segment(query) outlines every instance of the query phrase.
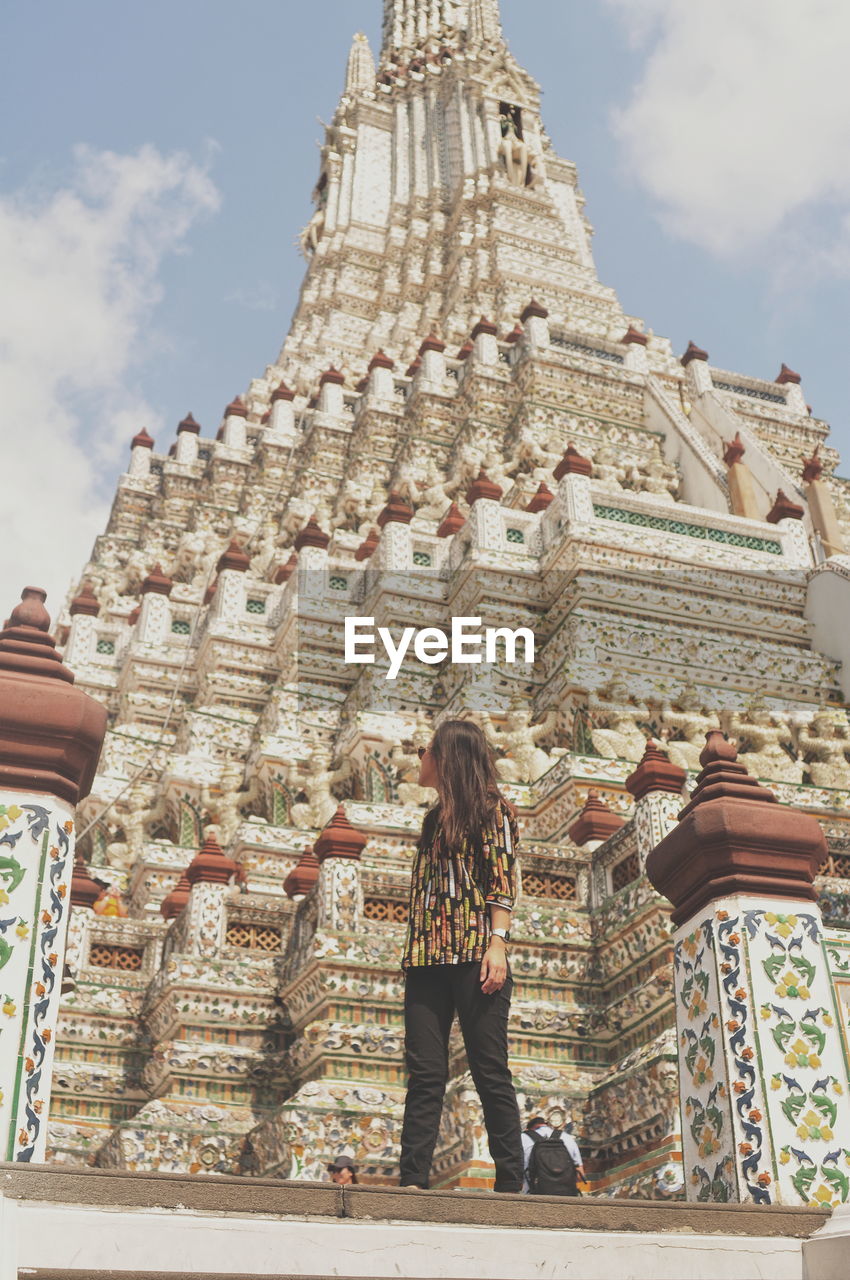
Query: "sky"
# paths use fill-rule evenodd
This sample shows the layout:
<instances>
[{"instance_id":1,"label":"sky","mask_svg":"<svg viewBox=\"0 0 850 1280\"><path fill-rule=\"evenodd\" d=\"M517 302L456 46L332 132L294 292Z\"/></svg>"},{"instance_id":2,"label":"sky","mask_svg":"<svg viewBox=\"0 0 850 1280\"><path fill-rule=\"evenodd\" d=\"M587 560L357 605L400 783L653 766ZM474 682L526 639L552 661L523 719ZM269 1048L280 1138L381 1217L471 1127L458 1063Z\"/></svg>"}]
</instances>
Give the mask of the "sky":
<instances>
[{"instance_id":1,"label":"sky","mask_svg":"<svg viewBox=\"0 0 850 1280\"><path fill-rule=\"evenodd\" d=\"M6 535L0 544L0 619L28 583L46 587L54 613L104 526L132 435L144 425L164 448L188 409L213 434L225 405L276 357L288 327L305 267L295 239L310 215L322 125L335 111L353 32L363 29L378 46L381 0L241 0L148 0L142 5L103 0L6 0L0 13L0 43L7 52L0 92L0 394ZM542 85L544 120L557 150L577 164L592 223L600 278L616 288L625 308L683 351L693 338L721 368L772 379L784 362L800 372L813 412L832 423L834 445L850 456L850 383L845 374L850 312L850 82L845 65L850 42L850 6L839 0L519 0L502 0L503 23L512 51Z\"/></svg>"}]
</instances>

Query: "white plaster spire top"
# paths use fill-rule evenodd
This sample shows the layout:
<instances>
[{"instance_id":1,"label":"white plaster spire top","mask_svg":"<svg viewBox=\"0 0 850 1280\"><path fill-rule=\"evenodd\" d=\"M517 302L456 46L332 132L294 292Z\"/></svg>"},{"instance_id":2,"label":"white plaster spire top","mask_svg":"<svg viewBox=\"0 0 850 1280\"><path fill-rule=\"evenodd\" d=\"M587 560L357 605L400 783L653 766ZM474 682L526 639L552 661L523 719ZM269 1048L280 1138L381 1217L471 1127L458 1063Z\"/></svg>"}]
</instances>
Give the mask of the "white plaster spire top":
<instances>
[{"instance_id":1,"label":"white plaster spire top","mask_svg":"<svg viewBox=\"0 0 850 1280\"><path fill-rule=\"evenodd\" d=\"M479 47L490 44L502 38L499 0L469 0L467 26L469 42L473 47Z\"/></svg>"},{"instance_id":2,"label":"white plaster spire top","mask_svg":"<svg viewBox=\"0 0 850 1280\"><path fill-rule=\"evenodd\" d=\"M416 48L430 37L438 36L448 28L465 27L469 0L384 0L383 48L385 53L395 48L402 50Z\"/></svg>"},{"instance_id":3,"label":"white plaster spire top","mask_svg":"<svg viewBox=\"0 0 850 1280\"><path fill-rule=\"evenodd\" d=\"M362 33L357 33L354 38L347 65L345 93L352 96L367 90L374 88L376 72L374 58L366 35Z\"/></svg>"}]
</instances>

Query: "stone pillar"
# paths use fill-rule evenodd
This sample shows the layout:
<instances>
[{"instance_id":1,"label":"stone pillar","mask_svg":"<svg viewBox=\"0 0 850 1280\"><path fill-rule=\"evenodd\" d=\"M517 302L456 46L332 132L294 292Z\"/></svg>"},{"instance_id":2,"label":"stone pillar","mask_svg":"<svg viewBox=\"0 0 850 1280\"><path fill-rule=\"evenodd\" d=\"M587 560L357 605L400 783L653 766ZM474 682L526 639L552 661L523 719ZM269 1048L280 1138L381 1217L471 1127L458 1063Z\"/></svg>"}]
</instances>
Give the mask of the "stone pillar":
<instances>
[{"instance_id":1,"label":"stone pillar","mask_svg":"<svg viewBox=\"0 0 850 1280\"><path fill-rule=\"evenodd\" d=\"M498 365L498 359L497 326L483 316L472 331L473 351L473 359L483 364L490 365Z\"/></svg>"},{"instance_id":2,"label":"stone pillar","mask_svg":"<svg viewBox=\"0 0 850 1280\"><path fill-rule=\"evenodd\" d=\"M727 445L723 457L726 468L733 514L752 519L761 519L763 509L759 502L753 476L748 466L743 460L746 450L738 432L733 440Z\"/></svg>"},{"instance_id":3,"label":"stone pillar","mask_svg":"<svg viewBox=\"0 0 850 1280\"><path fill-rule=\"evenodd\" d=\"M247 443L247 432L246 427L248 412L246 407L241 398L237 396L226 408L224 419L220 434L223 443L232 448L244 448Z\"/></svg>"},{"instance_id":4,"label":"stone pillar","mask_svg":"<svg viewBox=\"0 0 850 1280\"><path fill-rule=\"evenodd\" d=\"M380 349L372 358L368 367L368 394L372 397L385 401L392 400L394 396L395 385L394 376L394 362Z\"/></svg>"},{"instance_id":5,"label":"stone pillar","mask_svg":"<svg viewBox=\"0 0 850 1280\"><path fill-rule=\"evenodd\" d=\"M87 580L82 585L79 594L72 600L69 610L71 621L68 638L64 651L64 661L72 667L88 664L94 656L96 644L96 620L100 611L100 606L93 592L91 583Z\"/></svg>"},{"instance_id":6,"label":"stone pillar","mask_svg":"<svg viewBox=\"0 0 850 1280\"><path fill-rule=\"evenodd\" d=\"M648 859L647 873L653 885L673 903L675 983L686 1192L693 1201L750 1201L760 1204L841 1204L850 1196L850 1083L841 1037L840 1016L825 954L821 918L813 882L827 849L824 835L815 817L778 805L775 796L747 774L732 744L713 730L701 757L703 771L678 826L660 842Z\"/></svg>"},{"instance_id":7,"label":"stone pillar","mask_svg":"<svg viewBox=\"0 0 850 1280\"><path fill-rule=\"evenodd\" d=\"M239 871L238 865L224 853L210 827L204 844L187 869L186 876L191 889L185 909L186 913L184 932L186 951L193 955L212 958L221 956L225 943L226 917L225 902L231 881Z\"/></svg>"},{"instance_id":8,"label":"stone pillar","mask_svg":"<svg viewBox=\"0 0 850 1280\"><path fill-rule=\"evenodd\" d=\"M294 415L294 394L282 380L271 396L271 405L268 434L294 439L296 434Z\"/></svg>"},{"instance_id":9,"label":"stone pillar","mask_svg":"<svg viewBox=\"0 0 850 1280\"><path fill-rule=\"evenodd\" d=\"M343 394L344 378L342 374L333 367L321 375L318 409L321 413L339 416L343 413Z\"/></svg>"},{"instance_id":10,"label":"stone pillar","mask_svg":"<svg viewBox=\"0 0 850 1280\"><path fill-rule=\"evenodd\" d=\"M625 368L635 371L648 374L650 370L647 352L648 340L646 335L630 325L624 337L619 341L627 347L625 358Z\"/></svg>"},{"instance_id":11,"label":"stone pillar","mask_svg":"<svg viewBox=\"0 0 850 1280\"><path fill-rule=\"evenodd\" d=\"M143 427L140 432L134 437L131 443L131 455L128 475L137 478L147 478L150 473L150 465L151 455L154 445L154 440Z\"/></svg>"},{"instance_id":12,"label":"stone pillar","mask_svg":"<svg viewBox=\"0 0 850 1280\"><path fill-rule=\"evenodd\" d=\"M314 852L319 864L318 884L319 888L318 929L354 933L362 926L362 894L357 863L367 842L366 836L351 825L345 814L344 806L340 804L331 820L323 830L314 845Z\"/></svg>"},{"instance_id":13,"label":"stone pillar","mask_svg":"<svg viewBox=\"0 0 850 1280\"><path fill-rule=\"evenodd\" d=\"M414 514L412 506L398 493L392 492L386 505L378 517L378 526L382 530L379 546L378 558L380 567L389 570L405 570L413 568L411 535L409 526Z\"/></svg>"},{"instance_id":14,"label":"stone pillar","mask_svg":"<svg viewBox=\"0 0 850 1280\"><path fill-rule=\"evenodd\" d=\"M505 536L501 508L502 489L488 478L482 470L465 495L465 500L470 507L469 522L473 545L481 550L498 551L505 549Z\"/></svg>"},{"instance_id":15,"label":"stone pillar","mask_svg":"<svg viewBox=\"0 0 850 1280\"><path fill-rule=\"evenodd\" d=\"M591 460L579 454L574 445L570 442L563 458L554 471L554 477L558 483L558 494L562 511L567 523L590 523L593 519L593 502L590 484L592 465Z\"/></svg>"},{"instance_id":16,"label":"stone pillar","mask_svg":"<svg viewBox=\"0 0 850 1280\"><path fill-rule=\"evenodd\" d=\"M802 415L808 415L809 411L801 385L801 376L782 362L780 373L775 380L777 384L786 388L786 405L792 411Z\"/></svg>"},{"instance_id":17,"label":"stone pillar","mask_svg":"<svg viewBox=\"0 0 850 1280\"><path fill-rule=\"evenodd\" d=\"M845 550L843 538L837 519L832 496L827 483L823 479L823 464L816 449L812 457L804 460L803 478L806 496L813 524L820 538L827 556L840 554Z\"/></svg>"},{"instance_id":18,"label":"stone pillar","mask_svg":"<svg viewBox=\"0 0 850 1280\"><path fill-rule=\"evenodd\" d=\"M137 637L141 642L151 645L163 645L170 635L171 613L169 598L173 588L173 580L163 573L161 566L157 563L143 582L141 587L142 601L137 626Z\"/></svg>"},{"instance_id":19,"label":"stone pillar","mask_svg":"<svg viewBox=\"0 0 850 1280\"><path fill-rule=\"evenodd\" d=\"M250 558L244 551L238 541L232 540L228 547L218 560L216 588L212 606L212 613L217 621L238 622L244 617L246 602L246 585L245 576L250 568Z\"/></svg>"},{"instance_id":20,"label":"stone pillar","mask_svg":"<svg viewBox=\"0 0 850 1280\"><path fill-rule=\"evenodd\" d=\"M708 363L709 358L708 353L691 341L681 360L682 365L687 369L688 380L695 395L699 396L713 390L713 384Z\"/></svg>"},{"instance_id":21,"label":"stone pillar","mask_svg":"<svg viewBox=\"0 0 850 1280\"><path fill-rule=\"evenodd\" d=\"M106 708L73 686L74 677L57 656L41 589L27 588L0 636L0 1159L36 1163L44 1160L54 1051L74 860L74 816L76 804L90 792L106 728Z\"/></svg>"},{"instance_id":22,"label":"stone pillar","mask_svg":"<svg viewBox=\"0 0 850 1280\"><path fill-rule=\"evenodd\" d=\"M547 309L533 299L521 314L521 322L524 327L524 339L527 347L533 351L546 351L550 346L549 313Z\"/></svg>"},{"instance_id":23,"label":"stone pillar","mask_svg":"<svg viewBox=\"0 0 850 1280\"><path fill-rule=\"evenodd\" d=\"M187 464L196 462L198 458L198 438L200 434L201 428L190 412L179 424L177 430L177 443L175 459L178 463Z\"/></svg>"},{"instance_id":24,"label":"stone pillar","mask_svg":"<svg viewBox=\"0 0 850 1280\"><path fill-rule=\"evenodd\" d=\"M442 389L445 383L446 375L445 344L435 334L431 334L420 346L418 355L421 361L420 374L422 381L432 384L436 387Z\"/></svg>"},{"instance_id":25,"label":"stone pillar","mask_svg":"<svg viewBox=\"0 0 850 1280\"><path fill-rule=\"evenodd\" d=\"M294 548L298 556L298 595L305 600L324 598L328 563L328 549L331 540L329 535L322 530L314 514L306 526L299 532L294 541Z\"/></svg>"},{"instance_id":26,"label":"stone pillar","mask_svg":"<svg viewBox=\"0 0 850 1280\"><path fill-rule=\"evenodd\" d=\"M654 741L650 739L638 768L626 780L626 789L635 799L634 824L641 870L645 870L649 854L676 825L687 775L685 770L671 762Z\"/></svg>"}]
</instances>

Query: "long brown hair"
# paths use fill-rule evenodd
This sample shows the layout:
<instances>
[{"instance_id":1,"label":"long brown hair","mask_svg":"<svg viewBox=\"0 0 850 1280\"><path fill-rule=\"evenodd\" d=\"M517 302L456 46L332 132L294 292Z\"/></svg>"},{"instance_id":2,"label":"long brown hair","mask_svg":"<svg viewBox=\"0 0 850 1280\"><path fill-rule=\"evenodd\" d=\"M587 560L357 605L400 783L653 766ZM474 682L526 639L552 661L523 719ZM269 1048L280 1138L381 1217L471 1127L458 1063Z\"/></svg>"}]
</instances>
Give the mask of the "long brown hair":
<instances>
[{"instance_id":1,"label":"long brown hair","mask_svg":"<svg viewBox=\"0 0 850 1280\"><path fill-rule=\"evenodd\" d=\"M512 813L513 809L501 794L493 761L484 733L478 725L468 720L450 720L442 723L435 732L430 749L434 757L440 781L440 804L426 815L421 840L423 845L431 839L438 820L442 829L441 854L445 859L454 850L459 849L465 837L476 844L480 842L482 830L492 823L498 805L502 801Z\"/></svg>"}]
</instances>

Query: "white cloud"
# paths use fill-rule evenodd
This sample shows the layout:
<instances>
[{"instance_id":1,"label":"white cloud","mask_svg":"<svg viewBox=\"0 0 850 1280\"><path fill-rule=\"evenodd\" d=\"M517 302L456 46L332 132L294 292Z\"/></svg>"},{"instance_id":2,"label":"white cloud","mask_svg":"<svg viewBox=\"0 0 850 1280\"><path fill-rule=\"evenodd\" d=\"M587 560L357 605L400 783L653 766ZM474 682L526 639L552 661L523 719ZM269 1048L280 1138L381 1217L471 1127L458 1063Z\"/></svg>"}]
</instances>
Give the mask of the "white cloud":
<instances>
[{"instance_id":1,"label":"white cloud","mask_svg":"<svg viewBox=\"0 0 850 1280\"><path fill-rule=\"evenodd\" d=\"M850 270L850 166L850 77L847 73L847 52L850 47L850 6L843 0L629 0L606 0L622 21L644 62L629 101L615 113L615 127L631 170L659 205L669 229L720 256L793 247L812 267Z\"/></svg>"},{"instance_id":2,"label":"white cloud","mask_svg":"<svg viewBox=\"0 0 850 1280\"><path fill-rule=\"evenodd\" d=\"M25 584L41 585L48 590L48 608L55 617L70 581L79 573L108 515L112 474L124 463L131 437L144 424L152 431L157 421L136 384L139 367L156 348L151 316L162 296L161 271L166 256L184 247L187 235L199 216L218 208L218 194L204 167L182 154L165 155L149 145L128 156L77 147L70 176L63 187L35 195L26 190L0 196L0 392L3 408L4 473L2 490L6 533L0 545L0 619L6 616Z\"/></svg>"}]
</instances>

